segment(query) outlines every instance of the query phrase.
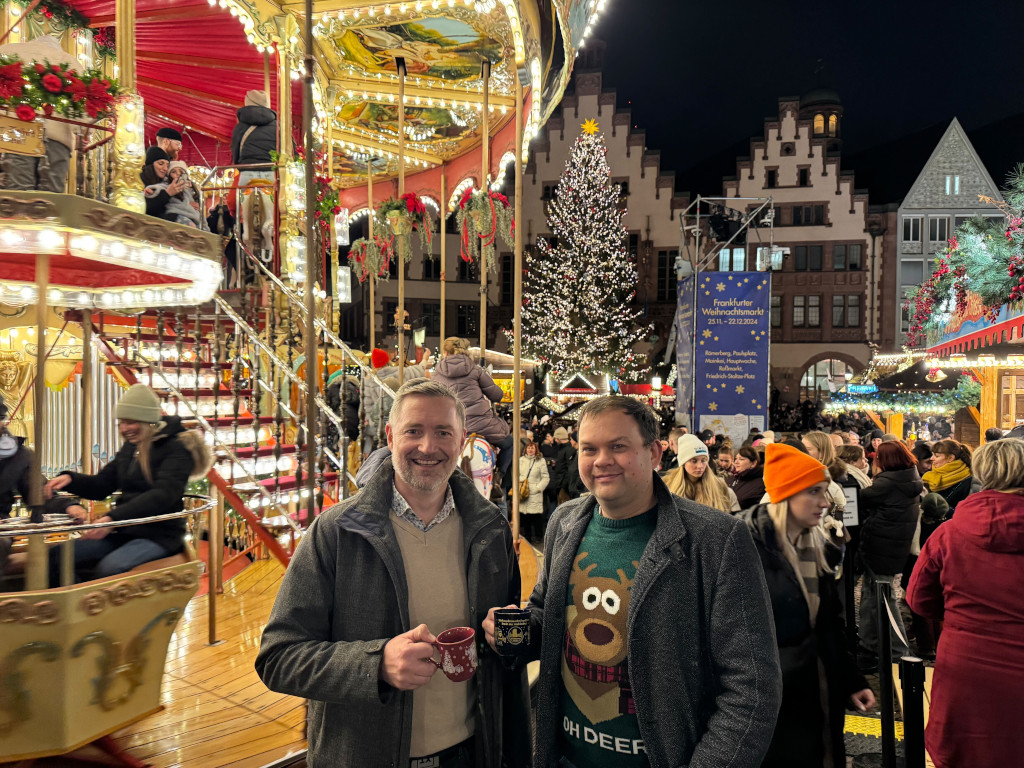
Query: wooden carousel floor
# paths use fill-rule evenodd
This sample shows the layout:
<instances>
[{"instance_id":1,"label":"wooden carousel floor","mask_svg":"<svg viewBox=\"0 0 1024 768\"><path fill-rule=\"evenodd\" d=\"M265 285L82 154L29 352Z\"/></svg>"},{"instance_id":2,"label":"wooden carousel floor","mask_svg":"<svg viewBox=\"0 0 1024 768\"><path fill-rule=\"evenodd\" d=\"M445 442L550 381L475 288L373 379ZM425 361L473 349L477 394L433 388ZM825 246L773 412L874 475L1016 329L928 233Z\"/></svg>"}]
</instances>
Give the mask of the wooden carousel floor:
<instances>
[{"instance_id":1,"label":"wooden carousel floor","mask_svg":"<svg viewBox=\"0 0 1024 768\"><path fill-rule=\"evenodd\" d=\"M170 643L162 689L164 710L114 734L115 743L133 756L157 768L182 766L212 768L257 768L306 747L303 729L305 713L303 700L270 692L257 677L253 666L263 628L269 616L284 570L275 560L257 561L226 583L217 603L217 636L225 642L215 646L207 645L208 595L192 599Z\"/></svg>"},{"instance_id":2,"label":"wooden carousel floor","mask_svg":"<svg viewBox=\"0 0 1024 768\"><path fill-rule=\"evenodd\" d=\"M253 666L262 633L277 594L284 570L275 560L256 561L226 583L216 605L218 645L208 646L208 595L197 596L190 603L169 644L161 695L163 710L112 735L118 747L137 759L156 768L259 768L305 748L304 727L305 709L303 700L270 692L257 677ZM39 768L116 764L106 761L95 749L87 748L77 755L43 759L34 764ZM520 552L524 602L528 599L537 577L538 553L523 540Z\"/></svg>"}]
</instances>

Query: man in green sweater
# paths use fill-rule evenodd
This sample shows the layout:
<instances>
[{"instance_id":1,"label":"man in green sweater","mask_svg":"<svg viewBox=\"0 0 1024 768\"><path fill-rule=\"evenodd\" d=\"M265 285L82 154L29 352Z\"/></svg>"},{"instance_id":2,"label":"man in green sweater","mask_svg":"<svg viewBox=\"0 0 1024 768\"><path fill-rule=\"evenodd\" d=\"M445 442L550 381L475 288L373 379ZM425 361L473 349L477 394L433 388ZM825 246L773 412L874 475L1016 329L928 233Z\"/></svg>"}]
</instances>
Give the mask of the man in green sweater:
<instances>
[{"instance_id":1,"label":"man in green sweater","mask_svg":"<svg viewBox=\"0 0 1024 768\"><path fill-rule=\"evenodd\" d=\"M781 698L781 679L770 603L759 559L746 526L736 519L670 494L656 472L662 452L655 413L634 398L598 397L582 408L579 423L579 474L592 495L565 503L554 514L546 534L544 564L530 602L533 650L540 659L535 768L676 768L752 768L759 765L770 743ZM483 624L489 642L493 642L493 613Z\"/></svg>"}]
</instances>

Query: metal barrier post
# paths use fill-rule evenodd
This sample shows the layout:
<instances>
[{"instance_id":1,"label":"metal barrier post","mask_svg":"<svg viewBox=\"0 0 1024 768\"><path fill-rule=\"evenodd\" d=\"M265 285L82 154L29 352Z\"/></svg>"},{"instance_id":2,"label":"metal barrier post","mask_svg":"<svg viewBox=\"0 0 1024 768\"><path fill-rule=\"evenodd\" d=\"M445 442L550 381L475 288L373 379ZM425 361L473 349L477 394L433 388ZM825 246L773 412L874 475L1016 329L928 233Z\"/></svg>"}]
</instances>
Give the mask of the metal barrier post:
<instances>
[{"instance_id":1,"label":"metal barrier post","mask_svg":"<svg viewBox=\"0 0 1024 768\"><path fill-rule=\"evenodd\" d=\"M924 734L925 724L924 720L925 668L923 660L917 657L907 656L901 659L900 671L903 694L904 748L905 768L923 768L926 764Z\"/></svg>"},{"instance_id":2,"label":"metal barrier post","mask_svg":"<svg viewBox=\"0 0 1024 768\"><path fill-rule=\"evenodd\" d=\"M882 761L883 768L896 768L896 749L893 676L892 671L892 643L888 617L886 608L890 593L891 585L888 581L875 580L876 612L875 620L878 638L877 654L880 683L880 698L879 702L881 719Z\"/></svg>"},{"instance_id":3,"label":"metal barrier post","mask_svg":"<svg viewBox=\"0 0 1024 768\"><path fill-rule=\"evenodd\" d=\"M211 506L208 512L207 536L208 540L207 561L208 632L208 645L217 645L224 641L217 639L216 624L216 614L218 583L218 572L223 552L222 509L223 497L219 492L214 491L216 503Z\"/></svg>"}]
</instances>

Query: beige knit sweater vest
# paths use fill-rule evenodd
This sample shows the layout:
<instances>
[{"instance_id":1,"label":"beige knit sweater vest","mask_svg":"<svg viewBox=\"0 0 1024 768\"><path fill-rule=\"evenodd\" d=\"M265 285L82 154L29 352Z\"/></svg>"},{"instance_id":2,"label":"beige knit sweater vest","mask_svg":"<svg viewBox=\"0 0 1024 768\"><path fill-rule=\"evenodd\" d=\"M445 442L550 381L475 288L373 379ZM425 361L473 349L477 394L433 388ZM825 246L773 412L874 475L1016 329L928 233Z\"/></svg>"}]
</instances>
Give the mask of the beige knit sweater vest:
<instances>
[{"instance_id":1,"label":"beige knit sweater vest","mask_svg":"<svg viewBox=\"0 0 1024 768\"><path fill-rule=\"evenodd\" d=\"M456 512L425 533L392 512L391 521L402 553L409 593L410 627L425 623L434 636L451 627L470 626L463 533L461 517ZM465 740L474 734L473 705L475 698L474 680L454 684L438 669L429 683L413 691L412 738L410 757L419 757L431 755Z\"/></svg>"}]
</instances>

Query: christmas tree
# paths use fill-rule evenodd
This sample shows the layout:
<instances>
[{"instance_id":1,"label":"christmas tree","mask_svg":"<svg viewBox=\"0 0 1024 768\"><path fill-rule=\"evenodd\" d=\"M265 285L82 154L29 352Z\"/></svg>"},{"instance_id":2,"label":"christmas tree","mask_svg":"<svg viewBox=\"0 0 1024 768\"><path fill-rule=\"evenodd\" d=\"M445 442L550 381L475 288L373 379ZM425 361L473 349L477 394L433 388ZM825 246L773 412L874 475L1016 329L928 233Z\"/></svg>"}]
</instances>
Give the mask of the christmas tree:
<instances>
[{"instance_id":1,"label":"christmas tree","mask_svg":"<svg viewBox=\"0 0 1024 768\"><path fill-rule=\"evenodd\" d=\"M628 306L634 295L638 275L626 249L627 232L623 224L624 211L619 209L620 188L611 182L606 147L595 122L588 119L574 145L547 213L552 242L538 237L537 249L527 255L527 271L522 314L524 352L549 366L556 376L563 377L578 373L605 373L616 379L637 380L647 371L647 358L634 352L633 346L644 339L651 329L639 324L640 311Z\"/></svg>"}]
</instances>

